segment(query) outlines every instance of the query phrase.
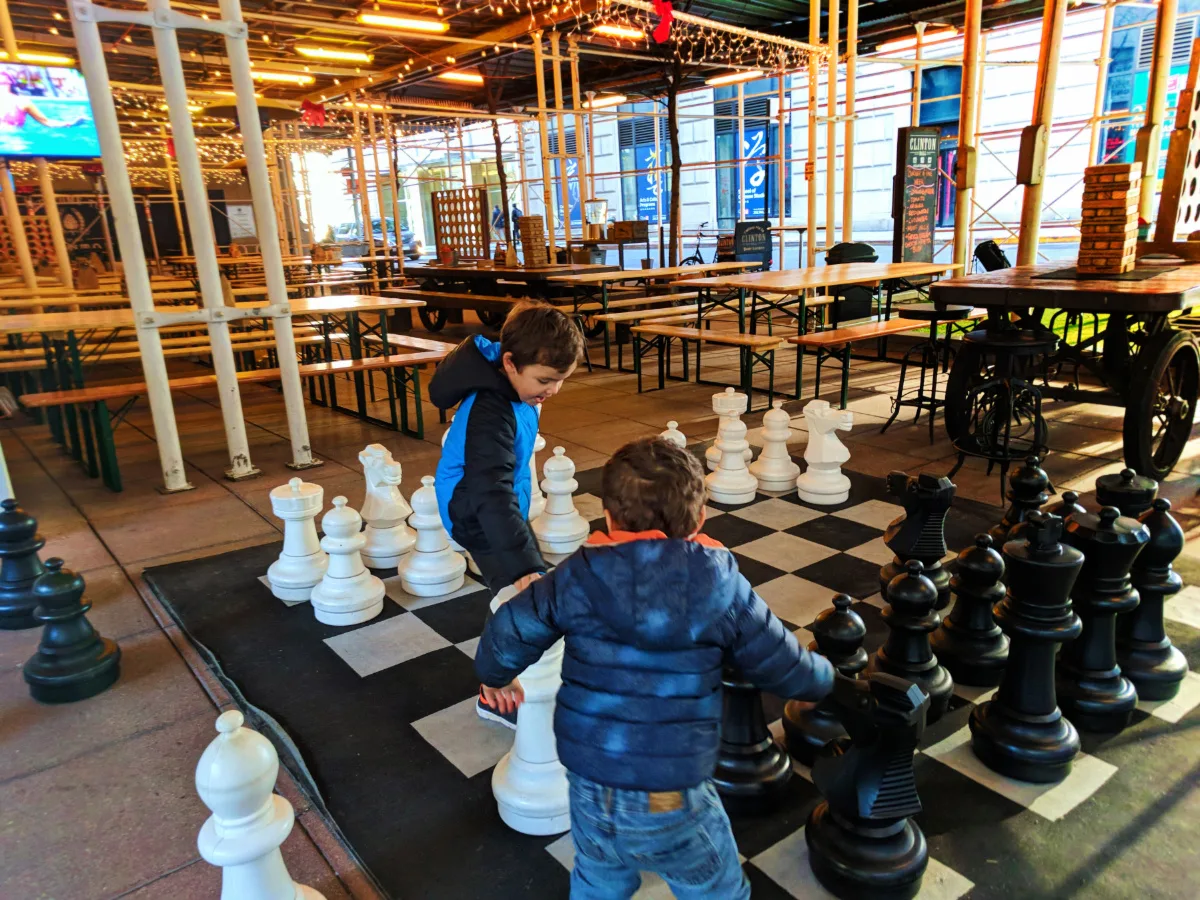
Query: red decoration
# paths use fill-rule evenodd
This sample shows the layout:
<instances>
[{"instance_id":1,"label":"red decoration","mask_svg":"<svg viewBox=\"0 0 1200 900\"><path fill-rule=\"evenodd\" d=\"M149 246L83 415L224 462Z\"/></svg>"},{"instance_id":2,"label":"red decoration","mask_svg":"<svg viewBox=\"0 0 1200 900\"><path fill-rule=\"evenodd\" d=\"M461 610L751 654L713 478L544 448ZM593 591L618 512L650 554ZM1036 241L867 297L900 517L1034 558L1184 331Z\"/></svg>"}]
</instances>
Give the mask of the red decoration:
<instances>
[{"instance_id":1,"label":"red decoration","mask_svg":"<svg viewBox=\"0 0 1200 900\"><path fill-rule=\"evenodd\" d=\"M319 127L326 125L326 112L323 104L316 104L304 99L300 106L302 120L306 125Z\"/></svg>"},{"instance_id":2,"label":"red decoration","mask_svg":"<svg viewBox=\"0 0 1200 900\"><path fill-rule=\"evenodd\" d=\"M655 43L663 43L669 38L670 30L673 19L673 9L671 0L653 0L654 12L659 18L659 22L652 33Z\"/></svg>"},{"instance_id":3,"label":"red decoration","mask_svg":"<svg viewBox=\"0 0 1200 900\"><path fill-rule=\"evenodd\" d=\"M172 159L176 159L176 150L173 138L168 138L166 144L166 149L168 156Z\"/></svg>"}]
</instances>

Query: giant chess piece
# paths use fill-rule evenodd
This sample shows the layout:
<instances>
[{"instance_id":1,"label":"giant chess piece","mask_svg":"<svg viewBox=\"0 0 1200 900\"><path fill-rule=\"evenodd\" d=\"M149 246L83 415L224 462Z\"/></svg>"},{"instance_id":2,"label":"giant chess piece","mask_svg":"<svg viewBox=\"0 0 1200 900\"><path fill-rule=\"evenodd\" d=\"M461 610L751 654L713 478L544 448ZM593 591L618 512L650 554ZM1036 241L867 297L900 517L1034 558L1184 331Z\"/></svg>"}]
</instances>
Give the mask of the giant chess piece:
<instances>
[{"instance_id":1,"label":"giant chess piece","mask_svg":"<svg viewBox=\"0 0 1200 900\"><path fill-rule=\"evenodd\" d=\"M759 689L733 669L726 666L723 675L723 711L720 743L716 765L712 780L727 806L740 812L753 813L768 811L774 807L792 775L791 757L773 740L767 725Z\"/></svg>"},{"instance_id":2,"label":"giant chess piece","mask_svg":"<svg viewBox=\"0 0 1200 900\"><path fill-rule=\"evenodd\" d=\"M727 387L724 391L712 395L712 406L714 413L719 416L716 440L705 452L706 463L709 471L715 471L719 466L722 455L718 445L726 428L748 410L749 396L738 392L732 387ZM748 443L742 452L745 462L749 465L754 455Z\"/></svg>"},{"instance_id":3,"label":"giant chess piece","mask_svg":"<svg viewBox=\"0 0 1200 900\"><path fill-rule=\"evenodd\" d=\"M667 422L667 429L660 433L660 437L672 444L680 449L686 449L687 445L686 436L678 429L678 422L673 420ZM718 463L719 461L719 450L718 452Z\"/></svg>"},{"instance_id":4,"label":"giant chess piece","mask_svg":"<svg viewBox=\"0 0 1200 900\"><path fill-rule=\"evenodd\" d=\"M366 492L360 514L366 525L364 532L365 542L361 555L365 564L371 569L391 569L397 567L401 559L414 547L416 535L405 523L413 511L400 491L402 467L382 444L369 444L359 455L366 481Z\"/></svg>"},{"instance_id":5,"label":"giant chess piece","mask_svg":"<svg viewBox=\"0 0 1200 900\"><path fill-rule=\"evenodd\" d=\"M956 683L981 687L995 687L1001 682L1008 656L1009 640L995 623L992 609L1005 597L1005 588L1001 581L1004 574L1004 563L1000 554L994 549L989 534L978 534L974 546L958 554L956 572L949 585L955 598L953 609L943 618L942 626L931 635L931 645L939 661L951 674Z\"/></svg>"},{"instance_id":6,"label":"giant chess piece","mask_svg":"<svg viewBox=\"0 0 1200 900\"><path fill-rule=\"evenodd\" d=\"M1152 478L1138 475L1134 470L1127 468L1118 472L1096 478L1096 501L1099 507L1111 506L1119 509L1122 517L1139 518L1152 507L1158 491L1158 483Z\"/></svg>"},{"instance_id":7,"label":"giant chess piece","mask_svg":"<svg viewBox=\"0 0 1200 900\"><path fill-rule=\"evenodd\" d=\"M274 515L284 520L284 543L280 556L267 570L267 581L275 598L291 602L301 602L310 600L312 590L321 580L328 568L329 557L321 547L314 521L323 508L323 489L320 485L304 482L296 476L286 484L275 488L269 494Z\"/></svg>"},{"instance_id":8,"label":"giant chess piece","mask_svg":"<svg viewBox=\"0 0 1200 900\"><path fill-rule=\"evenodd\" d=\"M1079 730L1090 732L1117 732L1127 727L1138 698L1133 685L1122 674L1116 658L1116 618L1118 614L1131 612L1138 604L1138 592L1131 586L1130 571L1137 556L1150 540L1149 530L1137 520L1120 516L1117 507L1103 507L1099 513L1074 516L1066 526L1065 540L1084 554L1083 570L1074 587L1072 601L1082 623L1082 632L1078 640L1064 648L1058 660L1056 687L1062 711Z\"/></svg>"},{"instance_id":9,"label":"giant chess piece","mask_svg":"<svg viewBox=\"0 0 1200 900\"><path fill-rule=\"evenodd\" d=\"M525 699L518 709L516 732L512 748L494 768L491 783L501 819L513 830L530 835L547 835L563 833L570 828L569 789L565 770L558 757L553 721L557 693L560 687L564 646L561 638L535 662L519 675ZM492 613L517 594L511 586L500 591L491 602Z\"/></svg>"},{"instance_id":10,"label":"giant chess piece","mask_svg":"<svg viewBox=\"0 0 1200 900\"><path fill-rule=\"evenodd\" d=\"M463 587L465 581L466 561L461 554L453 550L440 516L433 476L423 476L422 485L412 496L411 504L414 511L408 523L415 529L417 536L414 549L401 560L398 571L403 589L411 595L425 597L438 596L451 593Z\"/></svg>"},{"instance_id":11,"label":"giant chess piece","mask_svg":"<svg viewBox=\"0 0 1200 900\"><path fill-rule=\"evenodd\" d=\"M884 673L873 673L865 680L836 679L833 693L851 740L844 753L820 757L813 769L813 781L824 799L808 817L805 834L812 871L827 890L842 900L910 900L918 894L928 861L928 849L923 833L911 817L922 811L913 768L913 755L924 730L929 700L917 685Z\"/></svg>"},{"instance_id":12,"label":"giant chess piece","mask_svg":"<svg viewBox=\"0 0 1200 900\"><path fill-rule=\"evenodd\" d=\"M382 612L385 588L382 581L367 569L361 557L361 551L366 539L360 532L362 521L358 513L347 505L347 498L339 496L333 499L333 508L322 518L322 529L325 535L321 542L322 549L329 554L329 565L320 583L312 589L311 600L317 621L330 625L343 626L356 624L370 620Z\"/></svg>"},{"instance_id":13,"label":"giant chess piece","mask_svg":"<svg viewBox=\"0 0 1200 900\"><path fill-rule=\"evenodd\" d=\"M37 554L46 542L37 531L37 521L12 499L5 499L0 504L0 616L0 629L13 630L37 627L39 623L32 613L38 602L33 589L34 582L45 571Z\"/></svg>"},{"instance_id":14,"label":"giant chess piece","mask_svg":"<svg viewBox=\"0 0 1200 900\"><path fill-rule=\"evenodd\" d=\"M887 585L896 577L904 572L908 561L915 559L923 563L923 574L933 582L938 594L935 609L942 610L950 604L950 577L940 561L948 552L944 534L945 520L956 492L956 487L948 478L924 474L909 476L903 472L893 471L886 478L888 492L899 499L905 510L905 515L894 520L885 531L884 542L896 554L891 563L882 567L880 573L880 593L886 598Z\"/></svg>"},{"instance_id":15,"label":"giant chess piece","mask_svg":"<svg viewBox=\"0 0 1200 900\"><path fill-rule=\"evenodd\" d=\"M23 673L34 699L48 703L61 703L82 700L104 691L118 679L121 652L116 642L98 635L85 615L92 605L84 600L85 582L79 574L63 568L63 559L53 558L45 563L46 570L35 582L34 591L38 604L34 611L35 618L45 626L37 651L24 665Z\"/></svg>"},{"instance_id":16,"label":"giant chess piece","mask_svg":"<svg viewBox=\"0 0 1200 900\"><path fill-rule=\"evenodd\" d=\"M1171 699L1176 695L1188 669L1187 660L1166 635L1163 620L1164 603L1184 587L1180 576L1171 565L1184 548L1184 533L1170 512L1170 502L1163 497L1153 501L1152 508L1142 513L1139 520L1149 531L1150 541L1138 556L1132 568L1131 580L1140 597L1137 609L1117 619L1117 659L1123 674L1134 684L1139 700L1158 701Z\"/></svg>"},{"instance_id":17,"label":"giant chess piece","mask_svg":"<svg viewBox=\"0 0 1200 900\"><path fill-rule=\"evenodd\" d=\"M716 446L721 452L720 464L716 470L708 474L705 478L708 495L714 502L729 505L740 505L753 502L757 494L758 482L748 469L743 451L748 445L745 438L747 430L745 423L736 418L729 422L717 440Z\"/></svg>"},{"instance_id":18,"label":"giant chess piece","mask_svg":"<svg viewBox=\"0 0 1200 900\"><path fill-rule=\"evenodd\" d=\"M544 476L542 487L547 496L544 511L532 525L534 535L543 554L559 557L570 555L582 545L589 533L589 525L575 507L573 494L578 488L578 482L573 478L577 467L565 454L565 450L562 446L553 448L552 457L546 461L543 468Z\"/></svg>"},{"instance_id":19,"label":"giant chess piece","mask_svg":"<svg viewBox=\"0 0 1200 900\"><path fill-rule=\"evenodd\" d=\"M532 522L538 518L544 510L546 502L546 498L541 489L537 473L537 453L544 449L546 445L546 440L539 432L535 437L529 464L529 472L531 493L527 521Z\"/></svg>"},{"instance_id":20,"label":"giant chess piece","mask_svg":"<svg viewBox=\"0 0 1200 900\"><path fill-rule=\"evenodd\" d=\"M544 438L539 434L535 436L534 448L535 452L531 454L530 470L531 474L531 494L530 511L527 517L527 521L532 522L536 517L534 513L534 505L535 499L539 504L536 512L539 516L544 503L544 498L537 486L535 459L537 450L545 446ZM472 556L459 544L455 540L447 529L447 536L449 547L456 553L460 554L466 561L469 571L482 577L482 574ZM449 436L449 429L443 432L441 443L443 449ZM453 423L455 416L451 415L449 422Z\"/></svg>"},{"instance_id":21,"label":"giant chess piece","mask_svg":"<svg viewBox=\"0 0 1200 900\"><path fill-rule=\"evenodd\" d=\"M1066 520L1075 515L1085 513L1086 509L1079 503L1079 495L1073 491L1065 491L1057 503L1049 505L1042 510L1046 515L1054 515Z\"/></svg>"},{"instance_id":22,"label":"giant chess piece","mask_svg":"<svg viewBox=\"0 0 1200 900\"><path fill-rule=\"evenodd\" d=\"M198 763L194 781L200 797L212 813L201 829L198 840L199 853L209 863L222 869L221 900L324 900L322 893L292 881L279 848L291 832L295 818L293 807L285 798L273 793L279 766L277 751L265 737L244 726L243 713L229 709L215 720L219 736L208 745Z\"/></svg>"},{"instance_id":23,"label":"giant chess piece","mask_svg":"<svg viewBox=\"0 0 1200 900\"><path fill-rule=\"evenodd\" d=\"M792 490L800 471L799 466L793 462L788 451L788 441L791 435L790 416L782 409L783 400L774 400L772 408L763 416L763 448L759 456L748 468L758 481L759 488L766 491L785 492Z\"/></svg>"},{"instance_id":24,"label":"giant chess piece","mask_svg":"<svg viewBox=\"0 0 1200 900\"><path fill-rule=\"evenodd\" d=\"M1000 523L989 530L994 545L1001 546L1008 541L1021 538L1023 533L1009 534L1013 529L1022 524L1029 513L1038 510L1047 503L1052 492L1052 486L1048 475L1040 466L1040 459L1035 455L1026 457L1025 463L1009 476L1009 487L1006 494L1010 504Z\"/></svg>"},{"instance_id":25,"label":"giant chess piece","mask_svg":"<svg viewBox=\"0 0 1200 900\"><path fill-rule=\"evenodd\" d=\"M808 437L804 458L807 465L806 471L799 475L796 482L799 498L806 502L818 505L835 505L848 501L851 481L841 471L841 466L849 460L849 451L837 436L836 431L850 431L853 424L853 413L848 410L833 410L827 400L812 400L804 408Z\"/></svg>"},{"instance_id":26,"label":"giant chess piece","mask_svg":"<svg viewBox=\"0 0 1200 900\"><path fill-rule=\"evenodd\" d=\"M833 608L824 610L811 625L815 640L809 643L807 650L823 654L842 676L853 679L867 666L868 656L862 645L866 635L866 628L860 616L851 609L852 600L847 594L838 594L833 599ZM846 731L839 717L837 703L831 694L817 703L789 700L785 706L782 723L787 748L791 756L811 767L822 749L831 742L846 736Z\"/></svg>"},{"instance_id":27,"label":"giant chess piece","mask_svg":"<svg viewBox=\"0 0 1200 900\"><path fill-rule=\"evenodd\" d=\"M1002 551L1007 583L1006 597L994 609L995 619L1010 639L1008 662L995 697L974 708L970 718L973 752L986 766L1007 777L1034 783L1056 783L1066 777L1080 748L1079 734L1058 708L1055 687L1055 655L1060 644L1074 640L1081 632L1080 618L1073 612L1070 594L1083 565L1083 553L1062 542L1063 520L1037 512L1028 514L1023 539L1006 542Z\"/></svg>"}]
</instances>

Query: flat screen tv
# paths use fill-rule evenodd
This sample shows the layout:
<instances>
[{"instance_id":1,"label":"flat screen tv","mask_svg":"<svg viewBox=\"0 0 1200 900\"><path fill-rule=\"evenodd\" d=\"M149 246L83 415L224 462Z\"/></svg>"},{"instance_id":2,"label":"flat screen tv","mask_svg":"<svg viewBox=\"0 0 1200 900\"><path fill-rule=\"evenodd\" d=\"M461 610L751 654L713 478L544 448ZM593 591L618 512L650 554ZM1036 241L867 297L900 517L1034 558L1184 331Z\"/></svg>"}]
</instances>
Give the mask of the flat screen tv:
<instances>
[{"instance_id":1,"label":"flat screen tv","mask_svg":"<svg viewBox=\"0 0 1200 900\"><path fill-rule=\"evenodd\" d=\"M97 158L100 154L100 145L82 73L74 69L6 63L0 63L0 158L43 157L61 159Z\"/></svg>"}]
</instances>

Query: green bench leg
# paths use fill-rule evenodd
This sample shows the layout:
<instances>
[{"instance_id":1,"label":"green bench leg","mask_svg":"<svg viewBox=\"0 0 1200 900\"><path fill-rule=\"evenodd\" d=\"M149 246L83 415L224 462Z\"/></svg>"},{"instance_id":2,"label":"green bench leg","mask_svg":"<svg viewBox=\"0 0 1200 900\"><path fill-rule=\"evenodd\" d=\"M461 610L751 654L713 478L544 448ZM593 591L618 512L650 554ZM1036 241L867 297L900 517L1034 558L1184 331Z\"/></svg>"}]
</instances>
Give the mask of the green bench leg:
<instances>
[{"instance_id":1,"label":"green bench leg","mask_svg":"<svg viewBox=\"0 0 1200 900\"><path fill-rule=\"evenodd\" d=\"M848 404L848 385L850 370L851 345L847 344L843 350L842 357L841 400L841 409L846 409Z\"/></svg>"},{"instance_id":2,"label":"green bench leg","mask_svg":"<svg viewBox=\"0 0 1200 900\"><path fill-rule=\"evenodd\" d=\"M124 489L118 466L109 410L104 401L97 401L94 405L94 413L93 418L99 453L100 469L104 484L112 491L120 492Z\"/></svg>"}]
</instances>

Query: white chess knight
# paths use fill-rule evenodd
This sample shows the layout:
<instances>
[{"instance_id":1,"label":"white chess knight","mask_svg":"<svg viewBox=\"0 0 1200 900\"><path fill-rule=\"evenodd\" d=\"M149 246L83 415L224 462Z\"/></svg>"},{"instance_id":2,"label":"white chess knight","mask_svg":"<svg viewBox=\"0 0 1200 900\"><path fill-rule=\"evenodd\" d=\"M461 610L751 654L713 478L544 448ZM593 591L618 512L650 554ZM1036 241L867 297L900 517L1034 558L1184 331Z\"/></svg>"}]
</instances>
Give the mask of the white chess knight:
<instances>
[{"instance_id":1,"label":"white chess knight","mask_svg":"<svg viewBox=\"0 0 1200 900\"><path fill-rule=\"evenodd\" d=\"M712 395L712 408L719 417L717 437L713 445L707 449L705 455L708 469L714 472L718 467L722 456L718 444L724 431L730 423L738 419L748 409L749 397L745 394L737 392L733 387L727 387L724 391ZM743 455L746 464L754 457L752 450L747 442Z\"/></svg>"},{"instance_id":2,"label":"white chess knight","mask_svg":"<svg viewBox=\"0 0 1200 900\"><path fill-rule=\"evenodd\" d=\"M312 589L322 580L330 560L318 541L315 519L323 507L323 488L319 485L304 482L297 477L271 491L270 498L274 514L284 520L284 544L279 558L268 568L267 577L273 595L281 600L297 602L310 600Z\"/></svg>"},{"instance_id":3,"label":"white chess knight","mask_svg":"<svg viewBox=\"0 0 1200 900\"><path fill-rule=\"evenodd\" d=\"M665 440L682 449L686 449L687 444L686 437L678 428L678 422L673 420L667 422L667 429L660 433L660 437Z\"/></svg>"},{"instance_id":4,"label":"white chess knight","mask_svg":"<svg viewBox=\"0 0 1200 900\"><path fill-rule=\"evenodd\" d=\"M718 468L706 476L705 481L709 496L714 502L730 505L748 504L755 499L758 483L747 467L744 451L748 446L746 439L747 427L739 418L733 418L719 436L715 445L721 453Z\"/></svg>"},{"instance_id":5,"label":"white chess knight","mask_svg":"<svg viewBox=\"0 0 1200 900\"><path fill-rule=\"evenodd\" d=\"M811 400L804 409L808 433L808 442L804 456L807 466L806 471L797 478L796 485L800 498L806 502L822 505L835 505L846 501L849 497L850 481L841 471L841 467L850 457L849 451L838 437L836 431L851 431L854 416L850 410L835 410L824 400Z\"/></svg>"},{"instance_id":6,"label":"white chess knight","mask_svg":"<svg viewBox=\"0 0 1200 900\"><path fill-rule=\"evenodd\" d=\"M388 569L396 567L401 559L415 545L416 535L405 523L412 511L399 489L402 479L402 467L384 446L378 443L369 445L357 456L363 466L367 492L359 514L367 524L364 532L365 544L361 553L364 562L369 568Z\"/></svg>"},{"instance_id":7,"label":"white chess knight","mask_svg":"<svg viewBox=\"0 0 1200 900\"><path fill-rule=\"evenodd\" d=\"M535 437L529 465L530 471L531 493L527 520L532 522L540 516L544 510L546 502L545 496L541 491L537 474L537 453L545 448L546 442L544 437L539 432Z\"/></svg>"},{"instance_id":8,"label":"white chess knight","mask_svg":"<svg viewBox=\"0 0 1200 900\"><path fill-rule=\"evenodd\" d=\"M544 511L531 525L542 553L558 557L570 555L586 540L589 532L589 524L576 509L572 495L578 487L578 482L574 479L575 465L565 454L564 447L555 447L551 458L546 461L543 468L544 476L542 487L547 496Z\"/></svg>"},{"instance_id":9,"label":"white chess knight","mask_svg":"<svg viewBox=\"0 0 1200 900\"><path fill-rule=\"evenodd\" d=\"M757 478L759 488L765 491L780 492L790 491L795 486L800 470L788 452L788 441L791 435L790 416L782 409L783 400L774 400L772 409L763 416L763 449L759 456L749 467L750 472Z\"/></svg>"},{"instance_id":10,"label":"white chess knight","mask_svg":"<svg viewBox=\"0 0 1200 900\"><path fill-rule=\"evenodd\" d=\"M401 560L398 570L403 589L412 596L429 597L452 593L462 587L465 581L466 561L462 555L451 548L449 538L440 517L433 476L425 476L421 478L422 486L412 496L411 503L414 511L408 522L417 533L415 548Z\"/></svg>"},{"instance_id":11,"label":"white chess knight","mask_svg":"<svg viewBox=\"0 0 1200 900\"><path fill-rule=\"evenodd\" d=\"M266 738L245 726L243 714L235 709L222 713L215 722L219 735L205 749L196 768L195 785L202 800L212 812L199 833L198 848L204 860L222 869L221 900L326 900L320 892L292 881L279 848L294 826L294 809L286 799L273 793L279 766L276 750Z\"/></svg>"},{"instance_id":12,"label":"white chess knight","mask_svg":"<svg viewBox=\"0 0 1200 900\"><path fill-rule=\"evenodd\" d=\"M325 624L341 626L357 624L369 620L383 612L384 588L382 581L367 569L360 554L366 540L361 532L362 520L359 514L347 505L347 498L340 496L333 499L333 508L322 518L322 529L325 534L320 546L330 555L329 566L322 580L312 591L311 599L316 619Z\"/></svg>"},{"instance_id":13,"label":"white chess knight","mask_svg":"<svg viewBox=\"0 0 1200 900\"><path fill-rule=\"evenodd\" d=\"M513 830L530 835L548 835L562 833L570 828L569 789L565 770L558 757L553 723L556 697L560 685L564 646L561 638L518 677L526 697L518 710L516 732L512 749L502 758L493 771L492 788L502 820ZM492 613L517 592L510 586L500 591L491 602Z\"/></svg>"}]
</instances>

